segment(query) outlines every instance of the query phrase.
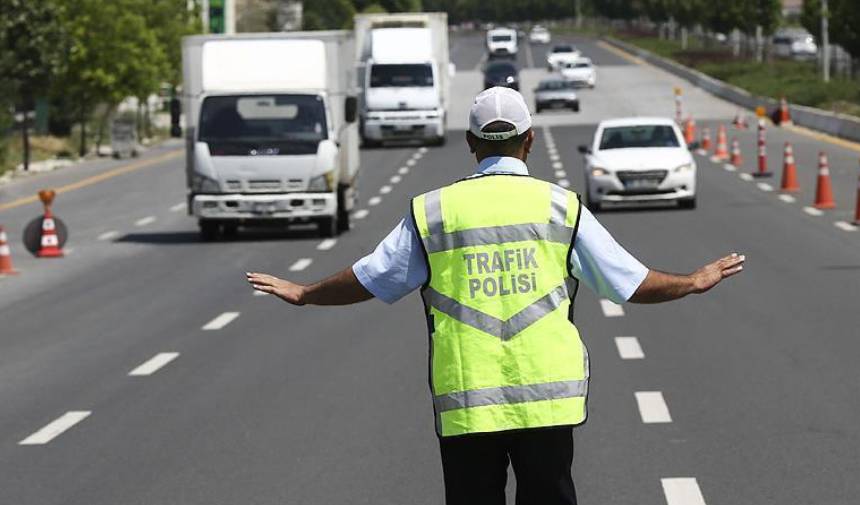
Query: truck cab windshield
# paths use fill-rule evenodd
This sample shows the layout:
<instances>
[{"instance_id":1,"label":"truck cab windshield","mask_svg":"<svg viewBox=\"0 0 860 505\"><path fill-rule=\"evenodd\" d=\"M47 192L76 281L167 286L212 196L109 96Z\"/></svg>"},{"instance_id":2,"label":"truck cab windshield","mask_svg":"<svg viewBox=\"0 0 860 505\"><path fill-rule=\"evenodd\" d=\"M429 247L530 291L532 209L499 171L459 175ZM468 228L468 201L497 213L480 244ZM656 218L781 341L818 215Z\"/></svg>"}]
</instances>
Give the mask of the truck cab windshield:
<instances>
[{"instance_id":1,"label":"truck cab windshield","mask_svg":"<svg viewBox=\"0 0 860 505\"><path fill-rule=\"evenodd\" d=\"M297 95L279 94L273 95L213 96L205 98L201 111L199 140L208 144L212 155L288 155L316 153L319 142L327 138L327 124L323 98L316 95Z\"/></svg>"},{"instance_id":2,"label":"truck cab windshield","mask_svg":"<svg viewBox=\"0 0 860 505\"><path fill-rule=\"evenodd\" d=\"M433 77L432 66L429 64L373 64L370 76L370 87L433 87Z\"/></svg>"}]
</instances>

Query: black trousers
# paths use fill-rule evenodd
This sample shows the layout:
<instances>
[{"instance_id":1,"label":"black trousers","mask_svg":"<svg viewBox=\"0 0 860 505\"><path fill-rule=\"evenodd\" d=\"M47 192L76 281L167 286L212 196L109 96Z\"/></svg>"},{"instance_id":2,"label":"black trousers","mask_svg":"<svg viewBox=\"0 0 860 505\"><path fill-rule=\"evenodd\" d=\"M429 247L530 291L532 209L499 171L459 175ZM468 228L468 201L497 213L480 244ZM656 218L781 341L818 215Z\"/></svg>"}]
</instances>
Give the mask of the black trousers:
<instances>
[{"instance_id":1,"label":"black trousers","mask_svg":"<svg viewBox=\"0 0 860 505\"><path fill-rule=\"evenodd\" d=\"M568 426L439 438L447 505L505 505L505 491L508 464L512 465L516 481L516 505L576 505L577 501L571 471L573 456L573 428Z\"/></svg>"}]
</instances>

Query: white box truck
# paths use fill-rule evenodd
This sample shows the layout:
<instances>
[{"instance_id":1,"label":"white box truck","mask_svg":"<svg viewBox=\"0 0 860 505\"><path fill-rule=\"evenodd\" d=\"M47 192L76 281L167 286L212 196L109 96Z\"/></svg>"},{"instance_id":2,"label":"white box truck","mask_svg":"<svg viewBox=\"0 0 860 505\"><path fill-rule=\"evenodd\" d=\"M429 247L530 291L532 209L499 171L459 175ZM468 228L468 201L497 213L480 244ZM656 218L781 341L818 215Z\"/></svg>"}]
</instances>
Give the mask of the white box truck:
<instances>
[{"instance_id":1,"label":"white box truck","mask_svg":"<svg viewBox=\"0 0 860 505\"><path fill-rule=\"evenodd\" d=\"M186 121L188 212L198 219L202 238L208 240L235 233L239 226L284 225L294 222L316 222L323 236L331 236L349 228L349 212L354 205L359 168L358 135L356 123L357 101L354 91L353 40L349 31L190 36L183 39L183 102Z\"/></svg>"},{"instance_id":2,"label":"white box truck","mask_svg":"<svg viewBox=\"0 0 860 505\"><path fill-rule=\"evenodd\" d=\"M358 79L361 90L360 101L360 127L362 139L366 146L389 140L419 140L432 144L443 144L446 138L447 114L450 92L450 84L454 69L449 60L447 13L400 13L396 14L360 14L355 16L355 25Z\"/></svg>"}]
</instances>

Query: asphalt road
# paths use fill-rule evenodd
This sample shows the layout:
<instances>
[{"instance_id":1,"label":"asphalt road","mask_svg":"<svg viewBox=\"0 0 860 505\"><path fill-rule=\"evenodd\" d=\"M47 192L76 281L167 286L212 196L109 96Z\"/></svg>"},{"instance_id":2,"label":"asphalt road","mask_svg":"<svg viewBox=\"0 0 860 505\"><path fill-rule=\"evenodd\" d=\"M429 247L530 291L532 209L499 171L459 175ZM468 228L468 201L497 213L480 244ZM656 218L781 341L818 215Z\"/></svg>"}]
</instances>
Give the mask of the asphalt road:
<instances>
[{"instance_id":1,"label":"asphalt road","mask_svg":"<svg viewBox=\"0 0 860 505\"><path fill-rule=\"evenodd\" d=\"M234 241L200 243L194 221L183 213L184 179L181 151L170 145L151 150L130 172L110 172L128 163L105 161L19 182L0 190L0 221L11 231L14 258L21 275L0 280L0 504L29 505L76 504L441 504L442 481L426 379L427 342L417 293L390 307L376 300L346 308L292 308L272 298L254 296L244 283L244 271L265 271L303 281L315 280L347 265L371 250L407 211L410 197L468 174L475 166L463 144L453 110L449 143L442 148L393 147L362 151L361 219L334 243L315 238L312 230L243 233ZM705 158L699 157L699 208L691 212L672 209L616 210L597 215L623 245L652 268L685 272L734 249L748 255L746 272L708 294L667 305L610 307L584 288L577 299L576 319L591 353L592 375L588 422L576 432L575 478L582 504L850 504L860 492L860 451L857 310L860 287L860 233L832 225L851 216L857 164L854 148L827 143L798 132L772 129L768 136L775 154L785 140L795 142L804 190L791 203ZM590 40L575 40L600 66L598 88L584 94L581 114L553 113L536 119L538 139L528 162L535 177L582 186L582 160L575 147L587 142L600 118L625 113L671 115L671 89L678 81L658 70L636 64ZM71 255L58 261L29 259L20 247L19 230L40 210L34 203L14 204L40 187L65 185L100 174L116 175L60 194L54 209L72 229ZM481 37L453 36L452 56L459 69L454 95L467 104L480 86ZM830 153L838 209L816 217L802 210L812 196L813 159L822 148ZM701 125L728 121L734 108L691 89L685 96ZM741 138L752 171L754 132L732 132ZM643 358L623 359L615 337L636 337L621 341L625 357L641 348ZM560 168L553 168L547 133L553 138ZM57 421L69 429L46 433L42 428ZM530 48L539 68L544 48ZM542 68L525 69L538 79Z\"/></svg>"}]
</instances>

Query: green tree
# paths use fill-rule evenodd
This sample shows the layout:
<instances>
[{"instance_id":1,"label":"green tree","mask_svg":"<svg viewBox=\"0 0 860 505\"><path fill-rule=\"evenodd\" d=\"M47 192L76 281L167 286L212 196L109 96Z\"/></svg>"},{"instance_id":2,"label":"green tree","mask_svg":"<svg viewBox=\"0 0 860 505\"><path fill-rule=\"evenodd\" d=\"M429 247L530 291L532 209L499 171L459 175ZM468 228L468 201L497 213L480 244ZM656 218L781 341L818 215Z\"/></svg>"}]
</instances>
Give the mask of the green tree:
<instances>
[{"instance_id":1,"label":"green tree","mask_svg":"<svg viewBox=\"0 0 860 505\"><path fill-rule=\"evenodd\" d=\"M44 95L62 64L62 50L65 34L59 20L62 15L62 7L52 0L31 1L27 0L0 0L0 82L0 88L3 92L0 96L0 108L7 112L10 105L15 105L21 110L26 112L33 108L36 97ZM26 170L29 166L30 150L28 120L22 122L23 164ZM0 117L0 123L8 122L8 116L4 122ZM0 135L5 132L2 128Z\"/></svg>"},{"instance_id":2,"label":"green tree","mask_svg":"<svg viewBox=\"0 0 860 505\"><path fill-rule=\"evenodd\" d=\"M860 4L855 0L829 0L828 7L830 12L829 19L829 35L832 42L840 45L855 58L860 56ZM821 5L820 0L804 0L801 21L804 27L819 40L821 36L820 30L821 26Z\"/></svg>"},{"instance_id":3,"label":"green tree","mask_svg":"<svg viewBox=\"0 0 860 505\"><path fill-rule=\"evenodd\" d=\"M352 20L356 10L353 4L350 0L314 0L313 2L304 2L303 21L303 28L306 30L318 30L341 29L350 28L352 25Z\"/></svg>"}]
</instances>

